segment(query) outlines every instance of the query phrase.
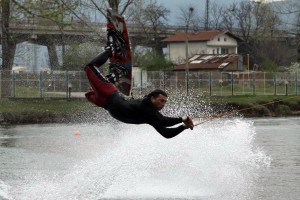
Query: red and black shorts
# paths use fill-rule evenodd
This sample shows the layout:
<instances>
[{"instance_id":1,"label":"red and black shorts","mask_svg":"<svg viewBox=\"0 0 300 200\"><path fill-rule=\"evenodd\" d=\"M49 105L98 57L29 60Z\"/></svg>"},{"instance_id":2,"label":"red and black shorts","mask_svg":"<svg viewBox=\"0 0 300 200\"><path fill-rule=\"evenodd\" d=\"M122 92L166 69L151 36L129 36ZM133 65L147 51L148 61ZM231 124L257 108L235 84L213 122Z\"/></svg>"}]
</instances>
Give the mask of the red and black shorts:
<instances>
[{"instance_id":1,"label":"red and black shorts","mask_svg":"<svg viewBox=\"0 0 300 200\"><path fill-rule=\"evenodd\" d=\"M107 101L110 95L117 91L117 90L116 86L108 81L106 77L101 74L95 67L91 66L86 66L84 69L90 83L91 87L87 93L85 95L88 100L92 103L98 106L105 108L107 107Z\"/></svg>"}]
</instances>

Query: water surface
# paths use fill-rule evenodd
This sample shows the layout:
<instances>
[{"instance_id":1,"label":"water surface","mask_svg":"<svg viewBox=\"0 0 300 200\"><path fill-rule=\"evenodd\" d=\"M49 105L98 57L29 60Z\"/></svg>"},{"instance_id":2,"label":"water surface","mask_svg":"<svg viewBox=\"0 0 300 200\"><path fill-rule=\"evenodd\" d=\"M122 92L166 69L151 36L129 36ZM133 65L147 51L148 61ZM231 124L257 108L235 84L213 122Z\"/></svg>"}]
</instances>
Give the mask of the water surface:
<instances>
[{"instance_id":1,"label":"water surface","mask_svg":"<svg viewBox=\"0 0 300 200\"><path fill-rule=\"evenodd\" d=\"M217 200L230 199L236 200L245 199L253 200L262 199L299 199L300 171L300 118L238 119L232 118L212 121L197 127L192 131L187 130L178 136L169 140L162 137L151 127L147 125L129 125L120 123L86 124L52 124L8 126L0 128L0 199L81 199L213 199Z\"/></svg>"}]
</instances>

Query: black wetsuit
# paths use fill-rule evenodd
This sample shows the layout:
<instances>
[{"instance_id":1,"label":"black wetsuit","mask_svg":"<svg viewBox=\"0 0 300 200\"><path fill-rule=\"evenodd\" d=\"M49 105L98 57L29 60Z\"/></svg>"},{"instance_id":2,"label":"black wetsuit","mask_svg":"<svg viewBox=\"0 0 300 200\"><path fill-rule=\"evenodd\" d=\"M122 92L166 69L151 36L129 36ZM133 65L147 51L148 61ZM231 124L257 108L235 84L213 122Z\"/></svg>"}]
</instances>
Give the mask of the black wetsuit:
<instances>
[{"instance_id":1,"label":"black wetsuit","mask_svg":"<svg viewBox=\"0 0 300 200\"><path fill-rule=\"evenodd\" d=\"M116 119L126 123L135 124L149 124L153 126L160 134L166 138L171 138L177 135L182 132L186 128L182 125L174 128L166 128L175 125L182 122L182 118L165 117L160 113L152 103L149 98L127 100L120 96L118 92L114 92L113 94L109 96L107 105L106 109L108 110L112 117L116 118Z\"/></svg>"},{"instance_id":2,"label":"black wetsuit","mask_svg":"<svg viewBox=\"0 0 300 200\"><path fill-rule=\"evenodd\" d=\"M120 95L115 85L113 84L97 70L94 66L98 67L104 64L111 55L110 51L106 50L101 54L99 55L93 60L85 67L85 71L90 82L93 90L89 90L86 94L86 98L91 102L98 106L102 107L108 110L112 117L123 122L133 124L149 124L153 126L160 134L166 138L171 138L177 135L182 132L186 128L182 125L174 128L166 128L175 125L182 122L182 118L178 118L166 117L161 114L151 102L148 98L132 100L126 100L122 97Z\"/></svg>"}]
</instances>

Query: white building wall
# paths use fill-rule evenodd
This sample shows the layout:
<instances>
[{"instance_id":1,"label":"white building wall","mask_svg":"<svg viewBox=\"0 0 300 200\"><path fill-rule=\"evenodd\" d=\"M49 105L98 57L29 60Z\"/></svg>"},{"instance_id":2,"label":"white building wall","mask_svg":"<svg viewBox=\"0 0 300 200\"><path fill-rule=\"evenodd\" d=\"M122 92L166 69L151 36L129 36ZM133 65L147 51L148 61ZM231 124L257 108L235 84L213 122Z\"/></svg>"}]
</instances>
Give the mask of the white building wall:
<instances>
[{"instance_id":1,"label":"white building wall","mask_svg":"<svg viewBox=\"0 0 300 200\"><path fill-rule=\"evenodd\" d=\"M227 53L232 54L236 54L238 53L237 50L238 43L237 42L234 38L227 36L229 35L224 34L217 37L212 40L207 42L207 44L208 52L211 54L218 54L218 47L219 49L219 54L221 54L221 48L228 48L229 52Z\"/></svg>"},{"instance_id":2,"label":"white building wall","mask_svg":"<svg viewBox=\"0 0 300 200\"><path fill-rule=\"evenodd\" d=\"M222 49L228 49L228 54L237 54L237 45L238 45L237 41L233 38L225 34L224 34L217 37L210 41L202 42L189 42L188 45L188 56L190 57L195 54L220 54L222 53ZM181 63L185 62L186 56L186 47L185 42L177 42L175 43L171 43L167 44L168 51L167 58L173 62L178 64Z\"/></svg>"},{"instance_id":3,"label":"white building wall","mask_svg":"<svg viewBox=\"0 0 300 200\"><path fill-rule=\"evenodd\" d=\"M180 42L181 43L170 43L168 44L169 56L169 60L176 63L179 63L180 60L185 57L185 47L184 43Z\"/></svg>"},{"instance_id":4,"label":"white building wall","mask_svg":"<svg viewBox=\"0 0 300 200\"><path fill-rule=\"evenodd\" d=\"M167 46L169 51L168 54L168 59L169 59L173 62L177 63L181 63L185 61L186 57L186 46L185 42L182 42L178 43L171 43ZM188 56L191 57L192 55L201 53L202 54L207 54L207 49L206 44L205 42L199 43L193 42L189 42L188 45Z\"/></svg>"},{"instance_id":5,"label":"white building wall","mask_svg":"<svg viewBox=\"0 0 300 200\"><path fill-rule=\"evenodd\" d=\"M195 54L207 54L207 49L206 42L192 42L194 43L189 43L188 47L189 49L189 57L190 57Z\"/></svg>"}]
</instances>

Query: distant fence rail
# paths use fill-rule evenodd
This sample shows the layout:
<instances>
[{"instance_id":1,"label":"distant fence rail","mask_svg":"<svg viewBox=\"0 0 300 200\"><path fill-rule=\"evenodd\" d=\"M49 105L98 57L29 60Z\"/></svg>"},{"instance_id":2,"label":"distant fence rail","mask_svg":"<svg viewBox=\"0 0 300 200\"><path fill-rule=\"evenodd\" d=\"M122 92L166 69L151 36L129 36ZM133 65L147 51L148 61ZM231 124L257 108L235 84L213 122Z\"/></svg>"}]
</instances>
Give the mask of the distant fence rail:
<instances>
[{"instance_id":1,"label":"distant fence rail","mask_svg":"<svg viewBox=\"0 0 300 200\"><path fill-rule=\"evenodd\" d=\"M188 94L199 94L207 96L222 96L253 95L299 95L299 83L300 73L293 73L283 72L277 73L255 72L234 73L228 72L224 73L218 72L190 72L187 81L185 72L175 72L171 71L165 72L147 72L143 71L133 73L133 94L144 94L155 88L160 88L173 93L185 95ZM68 71L32 72L0 71L0 83L2 88L7 86L11 88L11 92L10 97L15 98L57 98L84 97L84 93L90 86L85 74L83 71Z\"/></svg>"}]
</instances>

